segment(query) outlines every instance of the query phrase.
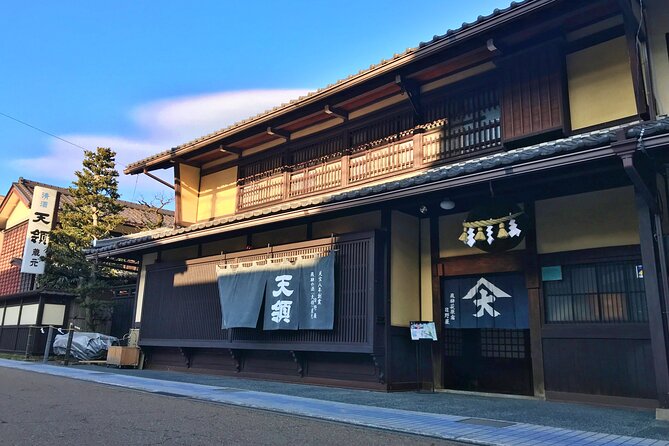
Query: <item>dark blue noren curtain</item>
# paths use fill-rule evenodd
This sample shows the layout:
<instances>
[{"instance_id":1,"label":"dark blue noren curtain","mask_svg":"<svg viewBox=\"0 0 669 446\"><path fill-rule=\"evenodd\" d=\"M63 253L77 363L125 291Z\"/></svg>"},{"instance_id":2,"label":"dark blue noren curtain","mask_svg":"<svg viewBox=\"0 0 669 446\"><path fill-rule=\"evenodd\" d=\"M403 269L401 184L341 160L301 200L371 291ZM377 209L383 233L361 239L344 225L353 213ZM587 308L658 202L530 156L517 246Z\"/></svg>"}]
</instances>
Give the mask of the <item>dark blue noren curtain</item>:
<instances>
[{"instance_id":1,"label":"dark blue noren curtain","mask_svg":"<svg viewBox=\"0 0 669 446\"><path fill-rule=\"evenodd\" d=\"M524 275L520 273L499 273L465 277L444 279L442 284L444 307L444 328L489 328L522 329L529 328L528 303L528 295Z\"/></svg>"},{"instance_id":2,"label":"dark blue noren curtain","mask_svg":"<svg viewBox=\"0 0 669 446\"><path fill-rule=\"evenodd\" d=\"M217 267L218 284L222 315L222 329L237 328L256 328L267 278L267 271L256 267L249 267L239 266L235 268L229 267Z\"/></svg>"},{"instance_id":3,"label":"dark blue noren curtain","mask_svg":"<svg viewBox=\"0 0 669 446\"><path fill-rule=\"evenodd\" d=\"M265 291L265 307L264 322L263 326L264 330L297 330L299 326L299 312L301 296L300 282L301 276L301 267L299 262L293 263L285 261L275 267L271 267L267 272L267 285Z\"/></svg>"},{"instance_id":4,"label":"dark blue noren curtain","mask_svg":"<svg viewBox=\"0 0 669 446\"><path fill-rule=\"evenodd\" d=\"M299 329L333 330L334 320L334 289L335 285L334 270L335 256L333 252L323 257L318 256L312 260L305 260L302 265L302 302L300 306L300 312Z\"/></svg>"}]
</instances>

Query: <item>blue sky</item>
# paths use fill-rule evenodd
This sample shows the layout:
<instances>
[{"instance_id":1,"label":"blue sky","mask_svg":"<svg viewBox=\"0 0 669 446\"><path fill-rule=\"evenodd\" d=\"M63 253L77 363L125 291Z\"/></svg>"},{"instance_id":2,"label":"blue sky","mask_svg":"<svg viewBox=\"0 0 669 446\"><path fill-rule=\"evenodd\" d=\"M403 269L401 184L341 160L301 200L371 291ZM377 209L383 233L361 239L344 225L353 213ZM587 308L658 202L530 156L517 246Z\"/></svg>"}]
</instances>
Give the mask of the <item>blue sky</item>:
<instances>
[{"instance_id":1,"label":"blue sky","mask_svg":"<svg viewBox=\"0 0 669 446\"><path fill-rule=\"evenodd\" d=\"M4 0L0 20L0 111L85 147L109 146L116 150L119 171L127 164L215 130L347 76L450 29L509 4L509 0L425 1L413 4L403 1L257 1L233 2L196 0L191 2L130 0L113 2L72 1L36 2ZM83 151L0 115L0 196L19 176L68 187L80 165ZM157 191L170 191L144 176L121 176L121 191L124 199L150 199ZM171 179L171 171L163 171L162 176Z\"/></svg>"}]
</instances>

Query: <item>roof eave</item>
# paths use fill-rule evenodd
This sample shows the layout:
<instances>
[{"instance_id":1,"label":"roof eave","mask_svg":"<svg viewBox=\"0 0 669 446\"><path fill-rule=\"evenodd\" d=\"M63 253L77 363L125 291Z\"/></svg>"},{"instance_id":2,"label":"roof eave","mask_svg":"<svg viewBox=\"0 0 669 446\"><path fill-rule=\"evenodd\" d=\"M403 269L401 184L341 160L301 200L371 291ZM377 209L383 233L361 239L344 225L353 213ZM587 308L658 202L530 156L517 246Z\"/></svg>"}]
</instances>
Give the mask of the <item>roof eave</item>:
<instances>
[{"instance_id":1,"label":"roof eave","mask_svg":"<svg viewBox=\"0 0 669 446\"><path fill-rule=\"evenodd\" d=\"M240 221L170 236L166 238L149 240L145 242L101 252L90 254L86 257L90 259L119 256L130 253L137 253L166 245L247 228L276 222L292 220L303 217L325 214L358 207L379 204L385 202L455 187L490 181L504 177L517 176L532 172L601 159L615 157L615 153L610 144L601 147L534 160L513 166L513 170L506 166L441 180L425 184L415 185L407 188L331 203Z\"/></svg>"},{"instance_id":2,"label":"roof eave","mask_svg":"<svg viewBox=\"0 0 669 446\"><path fill-rule=\"evenodd\" d=\"M422 59L500 26L562 0L536 0L517 6L481 22L459 29L449 36L445 36L437 41L407 52L388 62L344 80L293 103L261 115L256 118L197 142L174 149L156 158L140 160L127 166L124 170L124 174L139 174L147 170L165 168L164 164L176 158L238 133L314 103L397 69L412 62Z\"/></svg>"}]
</instances>

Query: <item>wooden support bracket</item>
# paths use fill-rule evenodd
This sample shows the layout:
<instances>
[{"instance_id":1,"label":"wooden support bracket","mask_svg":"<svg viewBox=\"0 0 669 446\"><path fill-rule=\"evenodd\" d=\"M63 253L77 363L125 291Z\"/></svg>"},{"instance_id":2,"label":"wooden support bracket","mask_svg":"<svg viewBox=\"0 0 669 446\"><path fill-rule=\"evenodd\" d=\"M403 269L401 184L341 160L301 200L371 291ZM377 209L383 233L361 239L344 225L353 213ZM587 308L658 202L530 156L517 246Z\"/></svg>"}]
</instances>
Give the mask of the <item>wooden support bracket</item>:
<instances>
[{"instance_id":1,"label":"wooden support bracket","mask_svg":"<svg viewBox=\"0 0 669 446\"><path fill-rule=\"evenodd\" d=\"M346 121L349 119L349 113L346 111L340 108L328 105L325 105L324 110L325 113L331 116L340 118Z\"/></svg>"},{"instance_id":2,"label":"wooden support bracket","mask_svg":"<svg viewBox=\"0 0 669 446\"><path fill-rule=\"evenodd\" d=\"M416 81L407 79L398 73L395 78L395 82L400 88L403 94L406 94L413 108L417 123L418 124L422 124L423 122L421 102L420 85Z\"/></svg>"},{"instance_id":3,"label":"wooden support bracket","mask_svg":"<svg viewBox=\"0 0 669 446\"><path fill-rule=\"evenodd\" d=\"M179 350L181 354L184 359L185 364L187 368L190 368L191 364L191 362L190 353L188 349L180 346Z\"/></svg>"},{"instance_id":4,"label":"wooden support bracket","mask_svg":"<svg viewBox=\"0 0 669 446\"><path fill-rule=\"evenodd\" d=\"M283 138L286 142L290 140L290 132L274 128L270 126L269 128L268 126L266 131L268 135L275 136L279 138Z\"/></svg>"},{"instance_id":5,"label":"wooden support bracket","mask_svg":"<svg viewBox=\"0 0 669 446\"><path fill-rule=\"evenodd\" d=\"M299 353L292 350L291 349L290 353L293 360L296 363L297 367L297 372L300 377L304 377L304 368L303 361L300 354Z\"/></svg>"},{"instance_id":6,"label":"wooden support bracket","mask_svg":"<svg viewBox=\"0 0 669 446\"><path fill-rule=\"evenodd\" d=\"M172 189L175 190L175 186L172 184L150 173L149 173L147 169L144 169L143 172L145 175Z\"/></svg>"},{"instance_id":7,"label":"wooden support bracket","mask_svg":"<svg viewBox=\"0 0 669 446\"><path fill-rule=\"evenodd\" d=\"M385 384L385 372L383 366L384 361L384 357L380 355L375 354L371 354L371 357L377 373L379 383L384 384Z\"/></svg>"},{"instance_id":8,"label":"wooden support bracket","mask_svg":"<svg viewBox=\"0 0 669 446\"><path fill-rule=\"evenodd\" d=\"M234 349L228 349L229 353L235 365L235 372L238 373L241 371L241 356L240 352Z\"/></svg>"},{"instance_id":9,"label":"wooden support bracket","mask_svg":"<svg viewBox=\"0 0 669 446\"><path fill-rule=\"evenodd\" d=\"M220 145L219 147L219 151L226 153L235 154L233 155L241 156L242 152L243 149L239 148L235 148L227 146Z\"/></svg>"}]
</instances>

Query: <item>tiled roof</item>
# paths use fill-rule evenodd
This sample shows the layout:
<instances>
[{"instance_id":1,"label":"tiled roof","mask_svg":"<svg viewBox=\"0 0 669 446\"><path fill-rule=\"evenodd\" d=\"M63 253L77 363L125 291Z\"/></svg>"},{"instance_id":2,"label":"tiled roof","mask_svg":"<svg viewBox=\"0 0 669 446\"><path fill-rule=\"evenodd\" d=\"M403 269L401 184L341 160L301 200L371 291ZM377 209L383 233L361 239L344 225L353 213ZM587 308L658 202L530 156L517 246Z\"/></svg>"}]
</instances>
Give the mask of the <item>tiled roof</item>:
<instances>
[{"instance_id":1,"label":"tiled roof","mask_svg":"<svg viewBox=\"0 0 669 446\"><path fill-rule=\"evenodd\" d=\"M101 253L150 241L164 239L182 234L193 233L199 230L293 210L340 202L402 189L492 169L498 167L507 166L564 153L606 146L617 140L617 132L625 126L618 126L539 144L498 153L458 163L433 168L400 180L391 180L384 183L342 192L280 204L265 208L220 218L210 221L196 224L183 228L150 233L137 233L130 237L122 237L104 240L104 246L91 250L90 253ZM627 138L639 138L643 130L643 137L669 133L669 116L663 116L654 121L645 122L628 127L625 133Z\"/></svg>"},{"instance_id":2,"label":"tiled roof","mask_svg":"<svg viewBox=\"0 0 669 446\"><path fill-rule=\"evenodd\" d=\"M538 2L538 0L523 0L511 2L507 8L497 9L487 16L479 15L475 21L465 22L457 29L448 29L444 35L435 35L429 42L420 42L417 47L408 48L401 53L396 53L391 58L383 60L366 68L315 91L265 111L259 114L237 122L231 125L219 130L130 164L126 167L126 171L142 166L151 161L163 157L173 155L182 150L191 147L208 140L215 139L244 125L259 122L273 114L292 108L298 107L308 100L318 95L325 96L332 90L347 83L355 81L372 72L404 58L408 62L415 59L418 53L425 52L433 46L444 41L455 39L457 35L474 27L515 10L524 5Z\"/></svg>"},{"instance_id":3,"label":"tiled roof","mask_svg":"<svg viewBox=\"0 0 669 446\"><path fill-rule=\"evenodd\" d=\"M125 224L129 226L138 227L144 226L148 223L156 224L157 220L156 209L148 206L122 200L118 200L123 209L120 214ZM66 203L70 204L73 203L73 198L70 194L69 189L61 187L38 182L22 178L19 178L18 182L13 183L18 192L22 194L27 201L31 202L35 185L54 189L61 193L60 205ZM174 222L174 211L161 209L158 212L164 216L163 226L173 226Z\"/></svg>"}]
</instances>

